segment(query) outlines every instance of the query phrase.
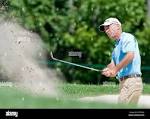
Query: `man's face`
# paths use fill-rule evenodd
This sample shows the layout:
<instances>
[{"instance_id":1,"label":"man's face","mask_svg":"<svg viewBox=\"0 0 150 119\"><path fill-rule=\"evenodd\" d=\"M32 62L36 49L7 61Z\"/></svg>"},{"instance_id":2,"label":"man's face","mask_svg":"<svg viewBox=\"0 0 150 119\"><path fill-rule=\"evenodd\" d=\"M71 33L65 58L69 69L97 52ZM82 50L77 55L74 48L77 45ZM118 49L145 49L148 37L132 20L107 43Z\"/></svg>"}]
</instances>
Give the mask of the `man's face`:
<instances>
[{"instance_id":1,"label":"man's face","mask_svg":"<svg viewBox=\"0 0 150 119\"><path fill-rule=\"evenodd\" d=\"M114 39L116 39L116 37L119 31L119 27L118 24L112 24L108 26L104 26L104 30L106 34L107 34L109 38Z\"/></svg>"}]
</instances>

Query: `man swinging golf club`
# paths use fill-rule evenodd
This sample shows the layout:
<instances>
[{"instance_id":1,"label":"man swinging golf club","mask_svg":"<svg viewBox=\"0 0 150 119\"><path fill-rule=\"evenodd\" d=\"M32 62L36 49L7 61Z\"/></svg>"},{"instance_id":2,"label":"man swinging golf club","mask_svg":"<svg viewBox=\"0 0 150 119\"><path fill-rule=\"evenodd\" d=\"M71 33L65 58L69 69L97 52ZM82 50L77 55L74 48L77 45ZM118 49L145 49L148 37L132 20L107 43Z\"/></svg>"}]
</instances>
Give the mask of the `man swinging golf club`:
<instances>
[{"instance_id":1,"label":"man swinging golf club","mask_svg":"<svg viewBox=\"0 0 150 119\"><path fill-rule=\"evenodd\" d=\"M107 67L103 69L102 74L106 76L107 77L115 77L119 80L120 86L120 92L118 100L119 103L127 103L125 104L132 103L137 104L140 96L142 92L143 88L141 76L141 60L138 45L136 38L131 34L130 33L122 32L122 29L121 24L119 20L115 18L109 18L105 20L103 24L99 26L99 30L106 33L107 35L110 39L114 39L116 43L114 49L112 53L112 58L111 63L107 65Z\"/></svg>"}]
</instances>

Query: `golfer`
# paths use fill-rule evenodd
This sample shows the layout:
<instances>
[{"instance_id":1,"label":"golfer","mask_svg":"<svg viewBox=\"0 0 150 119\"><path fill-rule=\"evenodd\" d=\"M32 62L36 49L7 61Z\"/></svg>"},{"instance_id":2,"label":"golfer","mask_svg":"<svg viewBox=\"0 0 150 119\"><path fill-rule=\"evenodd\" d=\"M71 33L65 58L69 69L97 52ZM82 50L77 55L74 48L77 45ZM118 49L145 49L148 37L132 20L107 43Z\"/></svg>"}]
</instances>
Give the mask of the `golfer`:
<instances>
[{"instance_id":1,"label":"golfer","mask_svg":"<svg viewBox=\"0 0 150 119\"><path fill-rule=\"evenodd\" d=\"M141 94L142 94L143 86L141 76L141 60L138 45L138 43L136 39L132 34L124 32L122 32L122 29L120 21L116 18L109 18L105 20L103 24L99 26L100 31L105 32L109 38L115 40L115 46L112 53L112 59L110 63L111 64L108 64L106 68L103 69L102 74L106 76L107 77L115 77L119 80L120 92L118 100L119 103L127 103L125 104L132 103L137 104Z\"/></svg>"}]
</instances>

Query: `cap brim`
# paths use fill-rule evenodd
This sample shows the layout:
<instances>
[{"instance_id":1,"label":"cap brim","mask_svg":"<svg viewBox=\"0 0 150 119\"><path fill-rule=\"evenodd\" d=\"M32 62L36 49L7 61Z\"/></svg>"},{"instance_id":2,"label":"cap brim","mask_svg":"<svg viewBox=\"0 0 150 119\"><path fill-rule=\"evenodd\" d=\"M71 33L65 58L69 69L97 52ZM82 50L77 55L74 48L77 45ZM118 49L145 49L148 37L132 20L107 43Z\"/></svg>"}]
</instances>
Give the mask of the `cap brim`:
<instances>
[{"instance_id":1,"label":"cap brim","mask_svg":"<svg viewBox=\"0 0 150 119\"><path fill-rule=\"evenodd\" d=\"M109 26L111 24L109 23L103 23L105 24L101 24L99 27L99 30L103 32L104 32L104 26Z\"/></svg>"},{"instance_id":2,"label":"cap brim","mask_svg":"<svg viewBox=\"0 0 150 119\"><path fill-rule=\"evenodd\" d=\"M104 32L104 25L103 24L99 26L99 30L102 32Z\"/></svg>"}]
</instances>

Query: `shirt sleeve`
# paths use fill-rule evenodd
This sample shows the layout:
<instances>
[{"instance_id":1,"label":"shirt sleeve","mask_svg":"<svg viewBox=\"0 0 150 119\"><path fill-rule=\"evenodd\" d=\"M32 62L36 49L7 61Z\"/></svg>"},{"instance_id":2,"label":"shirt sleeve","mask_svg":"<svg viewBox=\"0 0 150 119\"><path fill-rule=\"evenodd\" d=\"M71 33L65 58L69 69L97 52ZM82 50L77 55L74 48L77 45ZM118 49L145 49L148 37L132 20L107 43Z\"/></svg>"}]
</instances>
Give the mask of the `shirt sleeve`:
<instances>
[{"instance_id":1,"label":"shirt sleeve","mask_svg":"<svg viewBox=\"0 0 150 119\"><path fill-rule=\"evenodd\" d=\"M135 52L136 48L136 41L134 37L127 37L129 38L125 38L123 41L122 46L122 51L125 53L130 52L128 51L132 51Z\"/></svg>"}]
</instances>

